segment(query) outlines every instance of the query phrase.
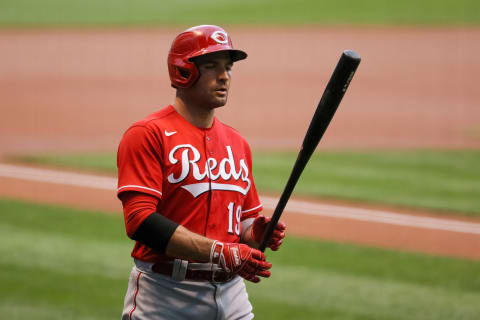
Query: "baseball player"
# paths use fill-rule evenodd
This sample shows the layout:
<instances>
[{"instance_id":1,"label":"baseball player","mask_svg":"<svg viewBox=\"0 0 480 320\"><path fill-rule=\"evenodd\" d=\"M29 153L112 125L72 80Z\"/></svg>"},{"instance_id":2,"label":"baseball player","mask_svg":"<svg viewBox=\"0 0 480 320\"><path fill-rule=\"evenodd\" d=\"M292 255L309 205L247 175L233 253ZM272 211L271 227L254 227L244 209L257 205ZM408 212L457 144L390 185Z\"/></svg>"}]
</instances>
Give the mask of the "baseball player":
<instances>
[{"instance_id":1,"label":"baseball player","mask_svg":"<svg viewBox=\"0 0 480 320\"><path fill-rule=\"evenodd\" d=\"M171 84L176 90L175 100L172 104L135 123L125 133L118 148L118 195L123 205L127 235L136 241L132 254L135 265L132 269L126 295L122 319L154 320L161 319L252 319L253 315L243 279L254 282L270 276L271 263L267 262L264 254L257 249L270 218L258 214L262 210L252 174L252 161L250 147L238 132L218 120L214 115L215 109L226 104L229 90L233 63L248 57L244 51L234 49L229 35L219 26L203 25L188 29L174 39L168 57L168 66ZM279 221L268 247L276 251L284 240L286 225Z\"/></svg>"}]
</instances>

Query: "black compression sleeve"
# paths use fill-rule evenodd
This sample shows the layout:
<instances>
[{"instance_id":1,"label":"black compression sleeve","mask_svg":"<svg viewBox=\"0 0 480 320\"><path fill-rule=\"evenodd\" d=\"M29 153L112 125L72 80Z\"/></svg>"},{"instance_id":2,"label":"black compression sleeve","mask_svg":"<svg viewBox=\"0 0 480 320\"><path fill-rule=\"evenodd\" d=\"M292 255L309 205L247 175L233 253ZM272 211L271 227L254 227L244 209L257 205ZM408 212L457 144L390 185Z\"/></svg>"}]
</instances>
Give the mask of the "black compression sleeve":
<instances>
[{"instance_id":1,"label":"black compression sleeve","mask_svg":"<svg viewBox=\"0 0 480 320\"><path fill-rule=\"evenodd\" d=\"M146 218L138 228L132 237L132 239L136 240L161 253L165 253L165 251L169 241L179 224L169 219L158 213L152 213Z\"/></svg>"}]
</instances>

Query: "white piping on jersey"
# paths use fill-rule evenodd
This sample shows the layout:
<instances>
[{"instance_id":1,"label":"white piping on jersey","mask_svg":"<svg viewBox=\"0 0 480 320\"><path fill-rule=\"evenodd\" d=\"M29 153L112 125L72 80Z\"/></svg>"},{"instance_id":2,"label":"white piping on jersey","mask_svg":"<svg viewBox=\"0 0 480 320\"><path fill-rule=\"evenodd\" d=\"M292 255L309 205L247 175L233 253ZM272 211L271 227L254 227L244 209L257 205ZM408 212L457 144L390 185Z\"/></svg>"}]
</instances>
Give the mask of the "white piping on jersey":
<instances>
[{"instance_id":1,"label":"white piping on jersey","mask_svg":"<svg viewBox=\"0 0 480 320\"><path fill-rule=\"evenodd\" d=\"M155 192L161 195L163 194L160 191L150 188L142 186L134 185L126 185L121 187L120 187L116 190L120 191L122 189L131 187L143 189Z\"/></svg>"},{"instance_id":2,"label":"white piping on jersey","mask_svg":"<svg viewBox=\"0 0 480 320\"><path fill-rule=\"evenodd\" d=\"M242 211L242 213L245 213L250 212L259 208L263 206L261 203L260 205L254 208Z\"/></svg>"},{"instance_id":3,"label":"white piping on jersey","mask_svg":"<svg viewBox=\"0 0 480 320\"><path fill-rule=\"evenodd\" d=\"M192 194L195 198L201 194L210 190L216 190L233 191L241 193L242 195L246 195L248 191L249 188L241 188L241 187L237 185L226 184L214 183L210 183L206 182L204 183L199 183L187 185L182 186L182 188L186 190Z\"/></svg>"}]
</instances>

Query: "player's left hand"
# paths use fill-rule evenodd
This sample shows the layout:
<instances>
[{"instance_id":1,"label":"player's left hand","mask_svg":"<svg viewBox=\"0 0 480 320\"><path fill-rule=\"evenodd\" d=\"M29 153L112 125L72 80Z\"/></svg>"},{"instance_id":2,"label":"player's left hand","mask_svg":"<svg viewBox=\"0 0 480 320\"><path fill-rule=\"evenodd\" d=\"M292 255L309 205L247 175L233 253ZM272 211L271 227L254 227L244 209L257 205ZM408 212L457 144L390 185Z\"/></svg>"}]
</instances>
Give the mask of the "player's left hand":
<instances>
[{"instance_id":1,"label":"player's left hand","mask_svg":"<svg viewBox=\"0 0 480 320\"><path fill-rule=\"evenodd\" d=\"M210 256L210 262L219 266L225 271L231 274L232 276L236 274L249 281L256 283L260 281L260 277L268 278L271 274L269 270L272 266L272 264L266 261L264 253L245 244L235 243L225 243L218 241L216 241L212 244Z\"/></svg>"},{"instance_id":2,"label":"player's left hand","mask_svg":"<svg viewBox=\"0 0 480 320\"><path fill-rule=\"evenodd\" d=\"M251 230L251 237L255 242L260 244L262 240L268 224L271 220L271 217L266 217L262 215L258 215L255 219L252 225ZM271 238L267 246L273 251L277 251L283 242L284 236L285 238L286 224L280 220L275 227Z\"/></svg>"}]
</instances>

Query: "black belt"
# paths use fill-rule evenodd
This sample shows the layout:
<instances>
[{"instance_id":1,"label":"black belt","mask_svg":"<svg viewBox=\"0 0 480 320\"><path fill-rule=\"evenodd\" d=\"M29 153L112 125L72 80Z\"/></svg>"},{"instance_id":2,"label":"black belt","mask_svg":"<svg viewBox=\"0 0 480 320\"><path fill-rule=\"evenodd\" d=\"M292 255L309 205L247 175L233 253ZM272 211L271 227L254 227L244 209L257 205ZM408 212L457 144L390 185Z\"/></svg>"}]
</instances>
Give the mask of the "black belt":
<instances>
[{"instance_id":1,"label":"black belt","mask_svg":"<svg viewBox=\"0 0 480 320\"><path fill-rule=\"evenodd\" d=\"M185 280L196 281L226 282L230 281L234 277L231 273L221 270L215 271L203 270L199 270L191 269L187 268L185 276ZM153 272L169 276L171 277L173 273L173 263L169 262L158 262L152 265L152 270Z\"/></svg>"}]
</instances>

